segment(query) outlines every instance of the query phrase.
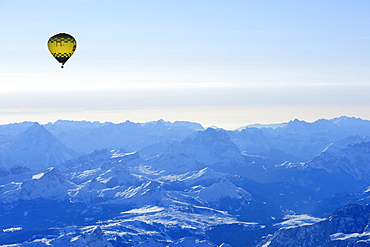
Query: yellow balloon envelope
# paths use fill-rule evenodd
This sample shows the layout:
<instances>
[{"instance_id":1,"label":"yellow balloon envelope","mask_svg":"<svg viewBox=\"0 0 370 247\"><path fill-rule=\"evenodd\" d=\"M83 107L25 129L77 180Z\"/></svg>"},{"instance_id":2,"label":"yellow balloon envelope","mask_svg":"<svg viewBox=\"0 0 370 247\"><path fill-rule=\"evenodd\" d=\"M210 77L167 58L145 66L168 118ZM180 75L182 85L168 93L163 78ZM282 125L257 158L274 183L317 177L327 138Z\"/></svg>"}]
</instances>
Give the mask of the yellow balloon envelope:
<instances>
[{"instance_id":1,"label":"yellow balloon envelope","mask_svg":"<svg viewBox=\"0 0 370 247\"><path fill-rule=\"evenodd\" d=\"M51 37L48 41L48 48L51 54L55 57L58 62L62 64L62 68L64 67L63 66L66 62L73 54L76 49L77 44L76 41L73 36L70 35L65 33L60 33Z\"/></svg>"}]
</instances>

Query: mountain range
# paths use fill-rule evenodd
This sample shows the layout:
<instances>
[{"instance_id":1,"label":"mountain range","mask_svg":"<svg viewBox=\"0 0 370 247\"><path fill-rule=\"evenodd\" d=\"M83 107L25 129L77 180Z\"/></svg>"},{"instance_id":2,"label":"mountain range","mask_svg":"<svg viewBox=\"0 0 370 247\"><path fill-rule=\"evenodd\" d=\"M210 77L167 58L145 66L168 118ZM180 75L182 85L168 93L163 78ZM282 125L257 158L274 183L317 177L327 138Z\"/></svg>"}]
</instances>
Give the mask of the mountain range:
<instances>
[{"instance_id":1,"label":"mountain range","mask_svg":"<svg viewBox=\"0 0 370 247\"><path fill-rule=\"evenodd\" d=\"M323 119L310 123L298 120L272 126L257 125L244 127L234 131L206 128L196 123L159 121L144 123L125 122L121 124L63 120L42 125L31 122L4 125L0 127L0 246L232 246L369 246L367 227L370 179L370 121L356 118L342 117L328 120Z\"/></svg>"}]
</instances>

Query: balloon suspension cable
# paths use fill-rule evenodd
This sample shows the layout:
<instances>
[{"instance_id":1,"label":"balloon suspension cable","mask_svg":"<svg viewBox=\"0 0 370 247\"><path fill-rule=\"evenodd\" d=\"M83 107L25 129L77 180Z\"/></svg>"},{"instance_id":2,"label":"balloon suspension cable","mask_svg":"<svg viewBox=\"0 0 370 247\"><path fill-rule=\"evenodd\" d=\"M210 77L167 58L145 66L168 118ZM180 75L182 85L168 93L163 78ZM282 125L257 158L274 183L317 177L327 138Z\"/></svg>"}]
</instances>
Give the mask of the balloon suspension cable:
<instances>
[{"instance_id":1,"label":"balloon suspension cable","mask_svg":"<svg viewBox=\"0 0 370 247\"><path fill-rule=\"evenodd\" d=\"M64 61L61 66L62 70L64 67Z\"/></svg>"}]
</instances>

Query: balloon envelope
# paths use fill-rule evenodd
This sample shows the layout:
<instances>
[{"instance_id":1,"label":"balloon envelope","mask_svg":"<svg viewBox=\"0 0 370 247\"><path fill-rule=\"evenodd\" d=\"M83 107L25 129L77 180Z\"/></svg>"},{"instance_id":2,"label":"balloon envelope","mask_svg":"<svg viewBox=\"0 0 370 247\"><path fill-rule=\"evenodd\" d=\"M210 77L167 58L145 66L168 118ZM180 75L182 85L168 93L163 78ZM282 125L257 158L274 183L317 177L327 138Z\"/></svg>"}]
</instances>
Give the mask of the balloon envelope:
<instances>
[{"instance_id":1,"label":"balloon envelope","mask_svg":"<svg viewBox=\"0 0 370 247\"><path fill-rule=\"evenodd\" d=\"M65 33L60 33L51 37L48 41L47 45L50 52L56 59L58 62L62 64L62 69L64 64L69 58L70 58L76 49L77 44L76 41L73 36L70 35Z\"/></svg>"}]
</instances>

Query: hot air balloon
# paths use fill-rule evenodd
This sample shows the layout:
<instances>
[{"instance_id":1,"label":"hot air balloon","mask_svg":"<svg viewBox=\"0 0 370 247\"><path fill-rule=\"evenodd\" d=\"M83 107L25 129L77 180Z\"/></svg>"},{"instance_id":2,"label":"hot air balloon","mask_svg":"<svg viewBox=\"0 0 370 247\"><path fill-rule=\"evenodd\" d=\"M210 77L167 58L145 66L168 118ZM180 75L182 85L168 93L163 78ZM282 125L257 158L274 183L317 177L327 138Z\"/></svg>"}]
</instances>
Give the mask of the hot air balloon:
<instances>
[{"instance_id":1,"label":"hot air balloon","mask_svg":"<svg viewBox=\"0 0 370 247\"><path fill-rule=\"evenodd\" d=\"M58 62L62 64L61 68L63 68L66 62L72 55L76 49L77 44L76 41L73 36L70 35L65 33L60 33L51 37L48 41L47 45L50 52L56 59Z\"/></svg>"}]
</instances>

